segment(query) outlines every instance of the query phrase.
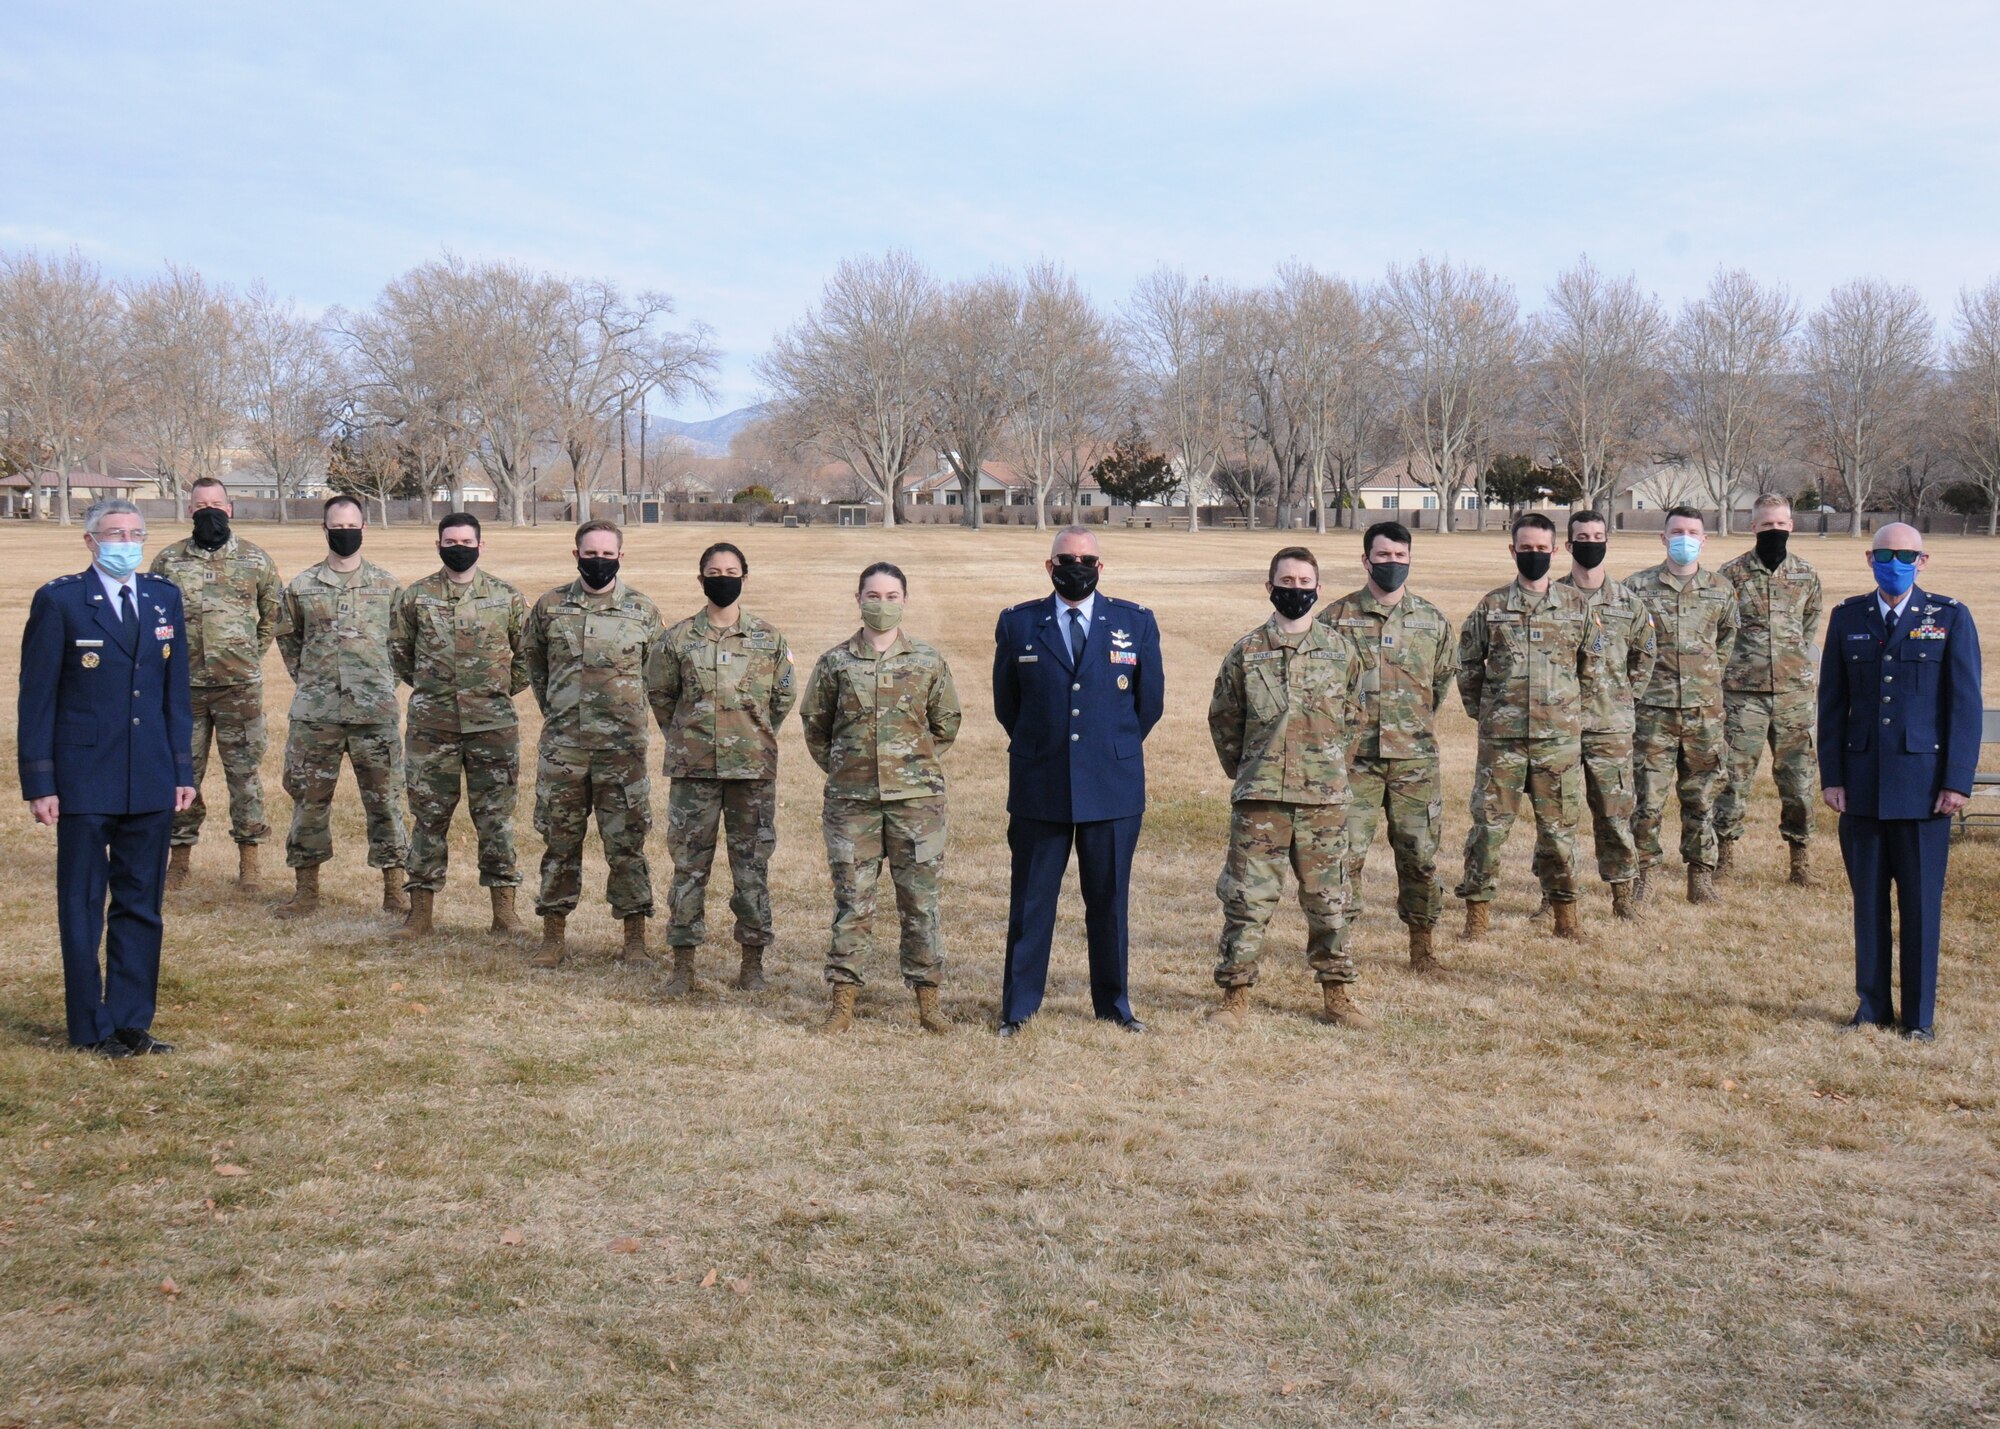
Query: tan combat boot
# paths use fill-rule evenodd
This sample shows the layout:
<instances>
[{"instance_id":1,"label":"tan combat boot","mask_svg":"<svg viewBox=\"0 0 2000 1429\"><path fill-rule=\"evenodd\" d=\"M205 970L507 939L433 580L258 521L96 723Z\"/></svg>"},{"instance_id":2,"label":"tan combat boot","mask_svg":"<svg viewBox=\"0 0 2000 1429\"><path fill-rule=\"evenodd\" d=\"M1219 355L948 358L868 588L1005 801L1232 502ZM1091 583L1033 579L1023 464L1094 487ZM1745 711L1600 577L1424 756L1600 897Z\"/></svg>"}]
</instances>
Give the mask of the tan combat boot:
<instances>
[{"instance_id":1,"label":"tan combat boot","mask_svg":"<svg viewBox=\"0 0 2000 1429\"><path fill-rule=\"evenodd\" d=\"M1551 916L1553 904L1549 890L1545 887L1541 891L1540 900L1531 917L1534 920L1540 920Z\"/></svg>"},{"instance_id":2,"label":"tan combat boot","mask_svg":"<svg viewBox=\"0 0 2000 1429\"><path fill-rule=\"evenodd\" d=\"M858 989L855 984L842 982L832 985L830 1008L820 1030L827 1035L835 1035L847 1032L852 1024Z\"/></svg>"},{"instance_id":3,"label":"tan combat boot","mask_svg":"<svg viewBox=\"0 0 2000 1429\"><path fill-rule=\"evenodd\" d=\"M1811 866L1810 845L1803 843L1789 844L1790 860L1789 882L1795 886L1810 888L1819 886L1813 874Z\"/></svg>"},{"instance_id":4,"label":"tan combat boot","mask_svg":"<svg viewBox=\"0 0 2000 1429\"><path fill-rule=\"evenodd\" d=\"M540 968L555 968L562 962L566 953L566 914L546 914L542 918L543 936L539 951L530 961L530 966Z\"/></svg>"},{"instance_id":5,"label":"tan combat boot","mask_svg":"<svg viewBox=\"0 0 2000 1429\"><path fill-rule=\"evenodd\" d=\"M1582 937L1578 902L1572 901L1552 903L1554 923L1554 933L1556 937L1575 940Z\"/></svg>"},{"instance_id":6,"label":"tan combat boot","mask_svg":"<svg viewBox=\"0 0 2000 1429\"><path fill-rule=\"evenodd\" d=\"M167 869L165 887L167 892L177 892L186 888L190 878L191 845L177 844L171 847Z\"/></svg>"},{"instance_id":7,"label":"tan combat boot","mask_svg":"<svg viewBox=\"0 0 2000 1429\"><path fill-rule=\"evenodd\" d=\"M1713 881L1718 884L1727 881L1734 871L1736 839L1723 839L1718 841L1718 861L1712 872Z\"/></svg>"},{"instance_id":8,"label":"tan combat boot","mask_svg":"<svg viewBox=\"0 0 2000 1429\"><path fill-rule=\"evenodd\" d=\"M295 869L295 891L291 898L274 910L274 917L292 919L310 915L316 912L319 906L319 864Z\"/></svg>"},{"instance_id":9,"label":"tan combat boot","mask_svg":"<svg viewBox=\"0 0 2000 1429\"><path fill-rule=\"evenodd\" d=\"M1244 1030L1250 1002L1250 990L1248 985L1236 985L1223 988L1221 1005L1208 1013L1209 1020L1226 1030L1236 1033Z\"/></svg>"},{"instance_id":10,"label":"tan combat boot","mask_svg":"<svg viewBox=\"0 0 2000 1429\"><path fill-rule=\"evenodd\" d=\"M1691 904L1704 904L1718 901L1718 896L1714 880L1714 869L1709 866L1689 864L1687 870L1687 901Z\"/></svg>"},{"instance_id":11,"label":"tan combat boot","mask_svg":"<svg viewBox=\"0 0 2000 1429\"><path fill-rule=\"evenodd\" d=\"M1630 901L1635 908L1643 905L1647 900L1650 892L1651 872L1650 867L1644 867L1639 870L1631 882L1631 890Z\"/></svg>"},{"instance_id":12,"label":"tan combat boot","mask_svg":"<svg viewBox=\"0 0 2000 1429\"><path fill-rule=\"evenodd\" d=\"M933 1034L944 1034L949 1026L938 1009L939 989L935 986L918 986L915 990L919 1025L923 1031Z\"/></svg>"},{"instance_id":13,"label":"tan combat boot","mask_svg":"<svg viewBox=\"0 0 2000 1429\"><path fill-rule=\"evenodd\" d=\"M741 963L735 986L741 991L761 991L767 986L762 967L763 947L743 945L741 949Z\"/></svg>"},{"instance_id":14,"label":"tan combat boot","mask_svg":"<svg viewBox=\"0 0 2000 1429\"><path fill-rule=\"evenodd\" d=\"M644 961L648 955L646 936L647 914L633 914L625 917L623 921L624 936L619 955L619 961Z\"/></svg>"},{"instance_id":15,"label":"tan combat boot","mask_svg":"<svg viewBox=\"0 0 2000 1429\"><path fill-rule=\"evenodd\" d=\"M1466 918L1462 936L1464 940L1471 941L1483 938L1488 932L1490 927L1491 905L1489 901L1468 901L1465 906Z\"/></svg>"},{"instance_id":16,"label":"tan combat boot","mask_svg":"<svg viewBox=\"0 0 2000 1429\"><path fill-rule=\"evenodd\" d=\"M385 913L408 913L409 903L404 891L406 880L405 871L400 866L382 869L382 881L383 893L381 907Z\"/></svg>"},{"instance_id":17,"label":"tan combat boot","mask_svg":"<svg viewBox=\"0 0 2000 1429\"><path fill-rule=\"evenodd\" d=\"M683 997L692 992L695 986L695 971L696 949L689 947L674 947L674 970L664 989L664 995L673 998Z\"/></svg>"},{"instance_id":18,"label":"tan combat boot","mask_svg":"<svg viewBox=\"0 0 2000 1429\"><path fill-rule=\"evenodd\" d=\"M490 931L505 934L518 934L525 931L517 912L515 886L497 886L489 889L492 915Z\"/></svg>"},{"instance_id":19,"label":"tan combat boot","mask_svg":"<svg viewBox=\"0 0 2000 1429\"><path fill-rule=\"evenodd\" d=\"M1638 900L1633 890L1637 879L1611 883L1611 890L1614 916L1619 919L1634 920L1638 918Z\"/></svg>"},{"instance_id":20,"label":"tan combat boot","mask_svg":"<svg viewBox=\"0 0 2000 1429\"><path fill-rule=\"evenodd\" d=\"M261 876L259 846L252 843L238 844L239 861L238 888L244 891L256 891L261 885Z\"/></svg>"},{"instance_id":21,"label":"tan combat boot","mask_svg":"<svg viewBox=\"0 0 2000 1429\"><path fill-rule=\"evenodd\" d=\"M1372 1029L1377 1025L1375 1019L1362 1012L1353 1001L1346 984L1326 983L1321 985L1323 999L1322 1022L1362 1030ZM1484 903L1471 906L1485 907Z\"/></svg>"},{"instance_id":22,"label":"tan combat boot","mask_svg":"<svg viewBox=\"0 0 2000 1429\"><path fill-rule=\"evenodd\" d=\"M430 936L433 931L433 916L435 893L427 890L410 890L408 894L409 908L403 925L394 936L410 940Z\"/></svg>"},{"instance_id":23,"label":"tan combat boot","mask_svg":"<svg viewBox=\"0 0 2000 1429\"><path fill-rule=\"evenodd\" d=\"M1411 972L1424 976L1441 977L1445 975L1446 969L1435 958L1433 948L1433 927L1413 924L1408 926L1409 955Z\"/></svg>"}]
</instances>

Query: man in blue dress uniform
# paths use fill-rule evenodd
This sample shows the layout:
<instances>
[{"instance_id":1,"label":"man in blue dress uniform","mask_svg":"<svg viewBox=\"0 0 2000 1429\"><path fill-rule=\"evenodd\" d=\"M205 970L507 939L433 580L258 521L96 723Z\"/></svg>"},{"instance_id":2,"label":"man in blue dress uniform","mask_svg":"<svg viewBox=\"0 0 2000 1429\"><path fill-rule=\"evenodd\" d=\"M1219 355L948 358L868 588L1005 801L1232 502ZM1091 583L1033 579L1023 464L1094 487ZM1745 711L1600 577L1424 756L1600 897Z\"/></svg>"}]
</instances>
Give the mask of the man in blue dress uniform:
<instances>
[{"instance_id":1,"label":"man in blue dress uniform","mask_svg":"<svg viewBox=\"0 0 2000 1429\"><path fill-rule=\"evenodd\" d=\"M1011 1037L1038 1009L1043 997L1060 886L1074 847L1084 903L1094 1013L1135 1033L1146 1028L1131 1012L1126 986L1129 876L1145 803L1143 742L1164 711L1158 625L1146 608L1096 592L1103 568L1096 537L1088 528L1073 525L1057 534L1047 569L1056 594L1003 611L998 621L993 681L996 715L1009 737L1011 886L999 1034Z\"/></svg>"},{"instance_id":2,"label":"man in blue dress uniform","mask_svg":"<svg viewBox=\"0 0 2000 1429\"><path fill-rule=\"evenodd\" d=\"M1940 926L1951 820L1971 791L1982 736L1981 656L1972 614L1958 601L1916 587L1915 578L1928 559L1916 528L1894 522L1877 531L1870 556L1878 589L1839 604L1829 620L1822 662L1818 714L1819 759L1824 801L1839 814L1839 836L1854 903L1858 1007L1847 1027L1892 1026L1891 889L1899 919L1903 1033L1912 1040L1931 1042Z\"/></svg>"},{"instance_id":3,"label":"man in blue dress uniform","mask_svg":"<svg viewBox=\"0 0 2000 1429\"><path fill-rule=\"evenodd\" d=\"M83 574L59 577L36 592L23 636L18 714L18 758L22 789L37 822L57 829L58 915L70 1043L114 1058L173 1050L152 1035L162 931L162 902L173 814L189 807L195 796L187 644L181 596L173 580L139 571L146 529L139 511L129 500L109 499L92 504L83 521L92 564Z\"/></svg>"}]
</instances>

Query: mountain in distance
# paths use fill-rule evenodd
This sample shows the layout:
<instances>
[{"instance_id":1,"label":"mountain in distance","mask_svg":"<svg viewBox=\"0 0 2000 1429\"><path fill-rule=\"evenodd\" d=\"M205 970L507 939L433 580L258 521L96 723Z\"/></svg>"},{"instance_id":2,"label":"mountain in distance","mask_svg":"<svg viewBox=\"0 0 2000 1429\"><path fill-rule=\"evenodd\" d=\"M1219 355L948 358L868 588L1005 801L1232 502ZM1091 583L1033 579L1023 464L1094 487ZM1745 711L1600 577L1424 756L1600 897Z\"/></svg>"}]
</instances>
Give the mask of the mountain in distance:
<instances>
[{"instance_id":1,"label":"mountain in distance","mask_svg":"<svg viewBox=\"0 0 2000 1429\"><path fill-rule=\"evenodd\" d=\"M719 416L700 421L684 421L668 418L653 418L650 424L654 431L662 431L684 439L697 455L716 457L728 455L730 444L736 434L765 415L765 406L758 404L737 409Z\"/></svg>"}]
</instances>

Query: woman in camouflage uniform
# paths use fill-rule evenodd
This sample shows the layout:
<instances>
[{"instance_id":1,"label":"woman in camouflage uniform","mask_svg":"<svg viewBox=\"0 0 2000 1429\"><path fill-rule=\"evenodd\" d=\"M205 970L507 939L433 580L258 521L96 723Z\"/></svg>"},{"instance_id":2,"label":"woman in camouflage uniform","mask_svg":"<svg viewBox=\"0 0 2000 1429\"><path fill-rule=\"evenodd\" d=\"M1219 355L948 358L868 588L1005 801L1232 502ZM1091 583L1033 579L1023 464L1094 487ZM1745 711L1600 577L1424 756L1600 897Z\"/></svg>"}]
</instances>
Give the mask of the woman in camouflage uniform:
<instances>
[{"instance_id":1,"label":"woman in camouflage uniform","mask_svg":"<svg viewBox=\"0 0 2000 1429\"><path fill-rule=\"evenodd\" d=\"M940 759L959 731L961 713L947 663L939 652L899 631L908 583L898 567L880 561L862 571L856 597L864 625L851 638L822 654L807 685L801 708L804 733L812 758L827 773L822 820L837 905L825 974L833 994L825 1031L847 1031L862 980L857 958L871 950L876 888L885 858L895 889L901 927L901 974L916 993L921 1027L937 1034L946 1030L937 1002L943 957L938 883L947 839L945 784Z\"/></svg>"}]
</instances>

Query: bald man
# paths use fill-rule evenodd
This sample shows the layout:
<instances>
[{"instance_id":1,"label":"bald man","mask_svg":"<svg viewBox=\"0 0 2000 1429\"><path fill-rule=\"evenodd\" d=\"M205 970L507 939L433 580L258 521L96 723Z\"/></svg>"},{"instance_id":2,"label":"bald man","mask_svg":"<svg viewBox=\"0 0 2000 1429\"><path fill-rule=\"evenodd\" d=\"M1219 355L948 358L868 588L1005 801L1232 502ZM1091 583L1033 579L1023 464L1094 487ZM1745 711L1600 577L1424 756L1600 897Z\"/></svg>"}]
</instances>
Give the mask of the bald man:
<instances>
[{"instance_id":1,"label":"bald man","mask_svg":"<svg viewBox=\"0 0 2000 1429\"><path fill-rule=\"evenodd\" d=\"M1822 660L1818 714L1819 763L1824 802L1839 814L1839 839L1853 897L1858 1006L1847 1028L1895 1027L1891 972L1899 961L1902 992L1901 1031L1912 1041L1931 1042L1941 917L1951 818L1967 801L1978 761L1982 721L1980 649L1972 615L1959 601L1918 588L1916 578L1929 562L1918 530L1894 522L1879 529L1868 554L1876 589L1840 603L1830 617ZM1892 893L1899 929L1899 959L1891 958Z\"/></svg>"}]
</instances>

